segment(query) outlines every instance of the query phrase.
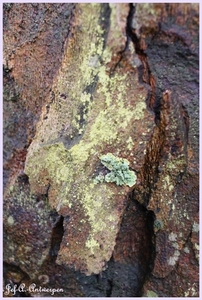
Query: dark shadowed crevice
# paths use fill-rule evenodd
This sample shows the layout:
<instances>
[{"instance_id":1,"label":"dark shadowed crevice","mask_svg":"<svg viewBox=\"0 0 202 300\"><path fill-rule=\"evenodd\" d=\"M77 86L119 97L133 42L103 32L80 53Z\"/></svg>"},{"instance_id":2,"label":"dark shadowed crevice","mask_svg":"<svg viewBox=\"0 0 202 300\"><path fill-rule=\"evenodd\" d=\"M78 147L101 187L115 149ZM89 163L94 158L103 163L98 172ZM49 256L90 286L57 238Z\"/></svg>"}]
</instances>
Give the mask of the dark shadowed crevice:
<instances>
[{"instance_id":1,"label":"dark shadowed crevice","mask_svg":"<svg viewBox=\"0 0 202 300\"><path fill-rule=\"evenodd\" d=\"M52 232L51 243L51 247L49 253L49 254L53 259L55 261L60 248L60 244L61 244L64 232L63 221L64 221L64 217L57 214L57 212L53 212L53 213L51 216L51 217L53 221L54 226Z\"/></svg>"},{"instance_id":2,"label":"dark shadowed crevice","mask_svg":"<svg viewBox=\"0 0 202 300\"><path fill-rule=\"evenodd\" d=\"M109 279L108 280L108 289L106 291L106 297L111 297L113 286L113 281Z\"/></svg>"},{"instance_id":3,"label":"dark shadowed crevice","mask_svg":"<svg viewBox=\"0 0 202 300\"><path fill-rule=\"evenodd\" d=\"M114 73L115 73L116 69L120 64L124 57L124 54L128 48L129 42L129 38L130 40L128 29L130 28L130 24L131 24L134 12L135 7L131 4L128 4L130 8L129 11L129 13L126 20L126 40L124 49L116 53L117 59L116 63L114 63L113 67L110 68L110 72L109 76L112 77L113 77Z\"/></svg>"},{"instance_id":4,"label":"dark shadowed crevice","mask_svg":"<svg viewBox=\"0 0 202 300\"><path fill-rule=\"evenodd\" d=\"M128 204L125 210L119 232L117 236L116 243L112 258L108 263L108 268L105 272L107 275L109 285L105 295L108 297L141 297L143 285L146 279L152 271L155 253L155 244L153 227L154 215L152 211L148 211L145 207L135 200L132 193L129 197Z\"/></svg>"},{"instance_id":5,"label":"dark shadowed crevice","mask_svg":"<svg viewBox=\"0 0 202 300\"><path fill-rule=\"evenodd\" d=\"M136 10L135 5L131 3L129 3L129 7L130 7L129 13L127 19L127 23L126 30L128 38L130 37L130 35L132 27L133 18Z\"/></svg>"},{"instance_id":6,"label":"dark shadowed crevice","mask_svg":"<svg viewBox=\"0 0 202 300\"><path fill-rule=\"evenodd\" d=\"M100 18L99 19L99 24L104 30L103 39L104 37L104 48L106 48L106 43L107 39L110 26L110 21L111 9L108 3L103 3L102 5Z\"/></svg>"},{"instance_id":7,"label":"dark shadowed crevice","mask_svg":"<svg viewBox=\"0 0 202 300\"><path fill-rule=\"evenodd\" d=\"M142 63L142 66L138 67L139 76L139 80L141 83L145 83L149 85L150 89L147 100L146 101L148 108L154 112L155 114L155 118L156 124L159 120L160 116L160 98L157 97L156 92L156 80L151 70L146 52L146 47L145 40L137 35L137 33L135 27L134 29L132 24L135 13L135 6L132 4L130 4L130 9L127 21L127 35L129 40L129 37L132 41L134 45L135 52L136 52L139 58Z\"/></svg>"}]
</instances>

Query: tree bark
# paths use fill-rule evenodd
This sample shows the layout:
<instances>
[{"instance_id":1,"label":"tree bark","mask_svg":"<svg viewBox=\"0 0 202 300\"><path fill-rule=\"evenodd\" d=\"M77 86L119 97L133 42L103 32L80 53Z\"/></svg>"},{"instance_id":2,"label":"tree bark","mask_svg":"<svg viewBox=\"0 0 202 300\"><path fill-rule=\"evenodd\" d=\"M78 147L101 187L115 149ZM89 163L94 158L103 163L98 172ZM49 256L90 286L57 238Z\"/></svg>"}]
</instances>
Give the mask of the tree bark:
<instances>
[{"instance_id":1,"label":"tree bark","mask_svg":"<svg viewBox=\"0 0 202 300\"><path fill-rule=\"evenodd\" d=\"M197 297L199 293L199 184L199 11L199 4L97 4L68 4L18 4L5 4L3 9L4 31L4 294L11 296L15 294L21 296L102 297ZM18 290L8 290L16 284ZM103 163L103 156L110 161Z\"/></svg>"}]
</instances>

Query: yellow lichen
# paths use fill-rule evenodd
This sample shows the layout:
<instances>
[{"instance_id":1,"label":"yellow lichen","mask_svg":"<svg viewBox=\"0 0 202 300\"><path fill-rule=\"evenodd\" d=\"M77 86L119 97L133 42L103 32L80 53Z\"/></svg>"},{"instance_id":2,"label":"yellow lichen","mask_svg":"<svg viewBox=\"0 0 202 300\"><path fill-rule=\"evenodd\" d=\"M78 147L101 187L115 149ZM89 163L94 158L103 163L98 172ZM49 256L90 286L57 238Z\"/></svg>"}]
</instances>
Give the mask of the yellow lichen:
<instances>
[{"instance_id":1,"label":"yellow lichen","mask_svg":"<svg viewBox=\"0 0 202 300\"><path fill-rule=\"evenodd\" d=\"M99 249L100 245L94 238L90 237L86 240L85 246L86 244L86 247L90 249L91 253L94 254L95 249Z\"/></svg>"},{"instance_id":2,"label":"yellow lichen","mask_svg":"<svg viewBox=\"0 0 202 300\"><path fill-rule=\"evenodd\" d=\"M111 256L115 242L119 225L122 205L127 189L119 189L115 185L109 184L95 185L92 180L98 158L108 146L113 146L116 151L127 151L132 150L132 135L134 131L134 121L143 118L146 110L145 98L146 92L133 96L133 105L127 97L129 88L126 84L129 75L118 72L111 78L106 71L106 64L110 61L112 54L108 47L104 49L103 30L99 24L101 5L80 5L81 12L75 37L69 40L69 44L63 60L61 68L51 90L55 93L55 101L51 104L47 121L41 120L37 130L37 135L29 149L25 166L25 172L29 177L33 193L41 189L46 192L46 187L50 186L48 193L50 205L59 212L70 210L77 204L83 217L80 222L90 230L86 237L85 249L80 248L77 259L85 260L91 271L100 272L103 260L109 260ZM71 138L70 143L65 141L67 137ZM65 100L61 97L62 93L66 96ZM95 90L91 91L91 86L95 86ZM117 196L121 196L121 200L117 201ZM93 267L95 260L98 266ZM80 226L74 229L79 230Z\"/></svg>"},{"instance_id":3,"label":"yellow lichen","mask_svg":"<svg viewBox=\"0 0 202 300\"><path fill-rule=\"evenodd\" d=\"M12 226L14 223L15 222L13 217L11 216L9 216L7 220L8 225Z\"/></svg>"}]
</instances>

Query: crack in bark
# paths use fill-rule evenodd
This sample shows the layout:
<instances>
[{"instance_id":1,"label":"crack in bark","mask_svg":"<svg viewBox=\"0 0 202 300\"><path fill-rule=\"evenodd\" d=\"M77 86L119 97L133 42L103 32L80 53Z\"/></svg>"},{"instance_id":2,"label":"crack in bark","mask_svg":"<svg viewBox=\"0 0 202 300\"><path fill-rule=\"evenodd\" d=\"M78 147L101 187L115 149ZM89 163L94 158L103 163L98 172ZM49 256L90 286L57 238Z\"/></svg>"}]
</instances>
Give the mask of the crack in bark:
<instances>
[{"instance_id":1,"label":"crack in bark","mask_svg":"<svg viewBox=\"0 0 202 300\"><path fill-rule=\"evenodd\" d=\"M147 54L145 52L147 46L144 38L138 36L135 29L133 28L132 23L135 13L135 6L129 3L130 9L127 21L127 37L128 35L127 43L130 38L133 43L135 51L142 63L142 70L139 69L139 74L142 81L150 86L150 92L148 96L147 103L148 107L154 112L156 127L152 136L151 141L149 141L145 158L145 162L142 169L141 175L144 188L143 196L139 196L142 198L140 202L146 205L149 201L152 192L158 179L160 171L160 161L166 159L166 150L170 151L172 155L175 153L186 155L186 146L188 142L189 120L188 114L184 106L179 104L174 95L171 98L171 92L166 90L160 97L157 97L156 90L156 80L151 70L149 63ZM173 139L169 137L173 134L175 136ZM181 147L181 145L184 145L184 153ZM173 124L177 127L173 129Z\"/></svg>"},{"instance_id":2,"label":"crack in bark","mask_svg":"<svg viewBox=\"0 0 202 300\"><path fill-rule=\"evenodd\" d=\"M57 216L57 220L52 230L51 243L50 252L49 250L49 255L56 261L58 253L60 248L60 244L61 244L64 233L64 229L63 225L64 217L62 216Z\"/></svg>"},{"instance_id":3,"label":"crack in bark","mask_svg":"<svg viewBox=\"0 0 202 300\"><path fill-rule=\"evenodd\" d=\"M187 163L187 151L189 124L189 117L185 108L178 100L177 96L173 91L173 95L171 97L171 91L165 90L159 97L156 93L156 79L152 73L149 63L148 57L145 51L147 47L144 38L138 36L135 29L132 26L132 22L135 12L135 7L131 3L127 26L127 34L133 43L135 51L142 63L142 67L139 71L140 80L150 86L150 92L147 101L148 108L154 112L156 125L153 132L151 139L148 143L144 164L140 172L141 176L141 187L137 187L133 192L133 199L137 200L149 211L153 213L153 223L156 217L156 212L164 207L158 204L158 198L150 204L152 196L159 195L154 191L158 190L158 180L161 187L162 183L162 174L169 175L173 183L179 182L186 171ZM151 264L155 265L155 258L156 236L153 231L153 245L154 247L151 259ZM169 162L175 165L175 169L170 170L166 167ZM160 192L163 192L160 187Z\"/></svg>"},{"instance_id":4,"label":"crack in bark","mask_svg":"<svg viewBox=\"0 0 202 300\"><path fill-rule=\"evenodd\" d=\"M113 288L113 280L108 279L108 282L107 280L109 288L106 290L106 297L111 297Z\"/></svg>"},{"instance_id":5,"label":"crack in bark","mask_svg":"<svg viewBox=\"0 0 202 300\"><path fill-rule=\"evenodd\" d=\"M128 47L129 41L128 28L130 27L131 19L132 13L133 15L131 8L130 4L129 3L130 9L128 15L126 19L126 41L125 46L123 50L116 53L117 57L118 57L116 62L115 62L113 67L111 69L110 67L109 77L112 77L116 69L119 65L121 62L123 58L123 56Z\"/></svg>"},{"instance_id":6,"label":"crack in bark","mask_svg":"<svg viewBox=\"0 0 202 300\"><path fill-rule=\"evenodd\" d=\"M142 73L140 69L140 77L142 81L150 86L150 92L148 96L147 104L150 109L155 113L156 121L156 123L159 119L160 105L159 101L157 101L156 92L156 80L150 68L147 55L145 51L147 47L145 40L141 37L139 38L136 33L136 29L133 28L132 23L133 18L135 13L135 6L132 5L134 4L130 4L130 9L127 21L127 37L128 35L127 43L130 37L134 45L135 52L136 52L139 58L142 63L142 68L143 66Z\"/></svg>"}]
</instances>

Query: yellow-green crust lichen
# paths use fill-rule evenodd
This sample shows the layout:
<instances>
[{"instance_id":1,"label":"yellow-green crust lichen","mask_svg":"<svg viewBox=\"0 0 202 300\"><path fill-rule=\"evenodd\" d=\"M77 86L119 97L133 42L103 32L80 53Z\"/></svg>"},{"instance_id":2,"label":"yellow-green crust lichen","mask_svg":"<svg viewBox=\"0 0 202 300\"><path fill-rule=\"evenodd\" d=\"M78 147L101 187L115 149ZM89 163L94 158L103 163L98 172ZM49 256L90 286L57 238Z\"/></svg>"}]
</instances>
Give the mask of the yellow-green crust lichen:
<instances>
[{"instance_id":1,"label":"yellow-green crust lichen","mask_svg":"<svg viewBox=\"0 0 202 300\"><path fill-rule=\"evenodd\" d=\"M87 269L86 273L99 273L102 269L105 261L110 259L114 246L124 205L123 204L128 191L128 187L122 188L105 184L99 187L93 183L94 172L98 165L100 155L104 153L105 149L111 148L115 149L114 154L118 155L120 151L130 156L132 152L132 140L135 133L135 122L141 121L147 113L145 101L147 94L147 90L140 87L141 92L131 96L131 84L126 84L130 79L130 73L121 72L121 68L111 77L107 72L106 65L110 61L112 54L109 47L104 48L104 29L100 26L101 5L79 4L76 13L80 12L73 37L69 40L67 49L62 62L61 68L51 88L55 98L53 102L49 102L50 109L46 119L44 116L44 111L40 121L37 126L37 132L34 140L30 146L25 165L25 171L29 178L32 193L48 193L49 204L61 214L70 215L76 214L75 209L79 207L79 214L82 215L81 220L86 228L91 228L86 231L84 249L78 248L75 260L86 263ZM60 262L68 264L72 256L64 246L59 253ZM69 247L77 247L78 240L71 240ZM138 87L138 74L130 81ZM79 226L73 229L79 231Z\"/></svg>"}]
</instances>

